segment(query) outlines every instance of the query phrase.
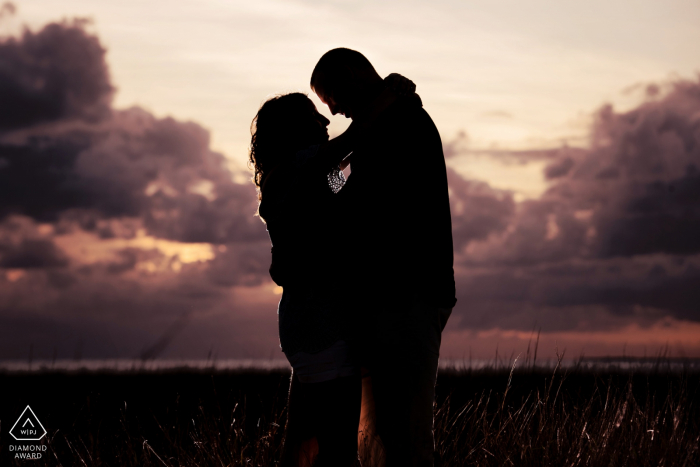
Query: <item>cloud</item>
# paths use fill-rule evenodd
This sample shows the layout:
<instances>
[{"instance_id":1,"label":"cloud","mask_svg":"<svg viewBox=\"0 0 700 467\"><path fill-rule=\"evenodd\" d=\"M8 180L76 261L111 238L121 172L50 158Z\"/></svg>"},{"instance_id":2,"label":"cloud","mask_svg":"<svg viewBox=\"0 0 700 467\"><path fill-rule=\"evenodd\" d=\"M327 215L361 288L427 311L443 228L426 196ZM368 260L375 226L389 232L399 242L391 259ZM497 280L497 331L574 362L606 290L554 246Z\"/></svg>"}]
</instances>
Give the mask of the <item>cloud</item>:
<instances>
[{"instance_id":1,"label":"cloud","mask_svg":"<svg viewBox=\"0 0 700 467\"><path fill-rule=\"evenodd\" d=\"M61 128L49 127L14 133L0 142L0 156L5 162L0 172L0 217L14 213L27 215L44 222L55 222L62 218L74 218L84 230L95 230L101 220L124 217L137 217L142 219L148 232L154 236L185 242L204 242L221 243L264 239L257 219L253 218L257 201L251 186L234 183L223 156L210 150L208 133L197 124L179 122L171 118L158 119L137 107L122 111L112 111L109 117L93 125ZM212 194L208 197L193 189L203 182L208 184ZM101 234L108 236L115 234L105 229Z\"/></svg>"},{"instance_id":2,"label":"cloud","mask_svg":"<svg viewBox=\"0 0 700 467\"><path fill-rule=\"evenodd\" d=\"M113 91L104 60L105 51L96 38L85 32L86 20L76 20L72 22L52 23L35 33L26 29L20 38L9 37L0 41L0 107L3 111L0 115L0 132L63 119L78 119L96 120L108 113ZM14 8L3 7L3 11L13 12Z\"/></svg>"},{"instance_id":3,"label":"cloud","mask_svg":"<svg viewBox=\"0 0 700 467\"><path fill-rule=\"evenodd\" d=\"M99 38L86 32L85 21L55 23L0 42L0 287L0 356L24 357L30 342L39 356L50 356L55 347L62 358L72 354L77 344L85 355L135 357L149 349L203 356L213 343L237 356L267 356L277 348L275 302L268 273L271 246L263 224L254 215L258 204L252 184L236 183L223 155L211 150L208 131L196 123L156 117L141 108L116 109L111 106L113 91ZM480 151L505 163L547 160L544 175L551 185L541 197L516 203L512 192L496 189L483 181L467 179L448 167L458 302L450 323L451 329L481 332L491 329L530 331L535 324L547 332L607 332L612 329L651 329L668 319L700 322L700 210L700 81L679 81L662 91L647 91L647 102L625 113L604 105L596 114L589 148L548 148L530 151ZM447 160L470 154L466 132L444 146ZM165 330L177 328L169 350L161 347Z\"/></svg>"},{"instance_id":4,"label":"cloud","mask_svg":"<svg viewBox=\"0 0 700 467\"><path fill-rule=\"evenodd\" d=\"M570 157L566 157L564 158L559 158L554 162L549 164L545 169L545 177L550 180L557 178L562 177L568 174L575 164L574 160Z\"/></svg>"},{"instance_id":5,"label":"cloud","mask_svg":"<svg viewBox=\"0 0 700 467\"><path fill-rule=\"evenodd\" d=\"M231 292L236 287L262 287L269 282L269 240L262 222L254 216L258 202L252 183L237 184L224 156L210 149L209 132L196 123L157 117L137 107L122 110L111 108L113 89L104 57L105 50L97 37L86 32L85 20L51 23L36 32L26 29L21 36L0 41L0 204L0 342L0 356L24 357L28 343L34 343L35 355L48 357L55 348L61 357L69 356L77 342L84 342L85 355L135 357L158 342L164 331L187 315L186 329L176 335L173 344L185 352L202 352L211 344L176 344L187 332L216 336L221 346L224 338L245 341L261 328L272 327L270 338L247 347L266 354L276 346L274 297L268 289L270 315L252 320L245 317L246 301Z\"/></svg>"},{"instance_id":6,"label":"cloud","mask_svg":"<svg viewBox=\"0 0 700 467\"><path fill-rule=\"evenodd\" d=\"M27 29L20 38L7 38L0 45L0 105L3 109L0 128L6 132L0 139L0 219L16 212L40 221L53 222L64 216L78 219L82 228L92 230L104 219L124 217L142 218L149 233L159 237L180 241L221 243L263 239L258 223L252 216L257 202L250 186L234 183L223 155L209 150L209 133L196 123L167 118L159 119L141 109L114 110L109 107L113 91L104 57L105 51L98 39L85 31L85 21L51 23L36 33ZM208 187L208 193L202 193L201 186ZM107 229L102 235L113 235Z\"/></svg>"},{"instance_id":7,"label":"cloud","mask_svg":"<svg viewBox=\"0 0 700 467\"><path fill-rule=\"evenodd\" d=\"M648 93L648 100L635 109L620 114L607 105L598 110L591 133L591 148L586 150L562 150L554 154L544 173L552 185L540 198L519 203L506 228L496 230L488 238L470 239L465 250L457 252L459 302L457 314L463 327L528 329L537 323L550 330L576 329L587 326L602 328L627 325L631 322L654 322L665 316L700 322L700 296L697 291L700 243L700 81L683 80L671 84L668 94Z\"/></svg>"},{"instance_id":8,"label":"cloud","mask_svg":"<svg viewBox=\"0 0 700 467\"><path fill-rule=\"evenodd\" d=\"M696 285L699 278L700 258L686 260L681 264L669 258L650 257L633 261L623 258L590 261L572 260L526 267L483 267L458 274L458 302L455 314L460 328L485 329L493 328L531 330L535 325L548 332L574 330L601 330L621 328L633 323L647 327L666 317L700 322L697 306L700 299Z\"/></svg>"},{"instance_id":9,"label":"cloud","mask_svg":"<svg viewBox=\"0 0 700 467\"><path fill-rule=\"evenodd\" d=\"M6 2L1 5L0 6L0 19L4 16L11 16L15 14L16 10L16 8L14 4L10 2Z\"/></svg>"},{"instance_id":10,"label":"cloud","mask_svg":"<svg viewBox=\"0 0 700 467\"><path fill-rule=\"evenodd\" d=\"M560 204L567 203L575 209L592 209L591 225L595 233L590 249L591 255L599 257L630 256L655 253L678 254L694 254L700 252L700 173L700 81L678 81L664 98L648 101L637 108L625 113L615 113L611 106L605 106L598 111L592 133L592 149L576 161L559 182L552 187L548 196ZM555 166L565 162L558 160L549 169Z\"/></svg>"},{"instance_id":11,"label":"cloud","mask_svg":"<svg viewBox=\"0 0 700 467\"><path fill-rule=\"evenodd\" d=\"M32 224L21 219L11 219L0 223L0 268L15 269L58 268L68 266L69 258L51 239L41 235Z\"/></svg>"},{"instance_id":12,"label":"cloud","mask_svg":"<svg viewBox=\"0 0 700 467\"><path fill-rule=\"evenodd\" d=\"M450 194L450 203L452 219L453 241L455 250L460 251L470 242L474 240L485 240L491 233L503 231L508 225L515 212L515 204L512 193L492 188L486 183L481 181L464 179L452 169L448 167L447 172Z\"/></svg>"}]
</instances>

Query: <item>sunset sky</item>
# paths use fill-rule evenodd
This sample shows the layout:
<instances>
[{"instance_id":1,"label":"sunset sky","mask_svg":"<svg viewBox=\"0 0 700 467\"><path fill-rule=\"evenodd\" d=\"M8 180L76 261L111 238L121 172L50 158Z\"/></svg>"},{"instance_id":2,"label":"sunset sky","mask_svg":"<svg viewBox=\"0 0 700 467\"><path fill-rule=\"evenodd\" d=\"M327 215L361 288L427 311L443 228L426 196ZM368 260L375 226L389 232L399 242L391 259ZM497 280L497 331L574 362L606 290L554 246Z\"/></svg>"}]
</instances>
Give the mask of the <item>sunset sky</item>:
<instances>
[{"instance_id":1,"label":"sunset sky","mask_svg":"<svg viewBox=\"0 0 700 467\"><path fill-rule=\"evenodd\" d=\"M443 356L489 356L523 351L534 330L541 328L540 351L545 357L565 348L570 355L653 354L668 343L675 355L700 355L700 3L694 0L632 1L282 1L169 0L165 1L26 0L1 8L0 38L0 358L25 358L31 345L36 357L137 357L165 334L173 337L162 357L205 357L210 350L222 358L280 358L275 318L279 292L268 278L269 238L255 213L255 194L246 165L251 119L264 99L279 92L306 91L331 122L330 135L338 135L349 123L343 116L333 117L307 85L315 63L324 52L339 45L364 52L382 76L397 71L413 80L443 139L450 181L458 303L443 337ZM90 18L90 23L74 23L72 18Z\"/></svg>"}]
</instances>

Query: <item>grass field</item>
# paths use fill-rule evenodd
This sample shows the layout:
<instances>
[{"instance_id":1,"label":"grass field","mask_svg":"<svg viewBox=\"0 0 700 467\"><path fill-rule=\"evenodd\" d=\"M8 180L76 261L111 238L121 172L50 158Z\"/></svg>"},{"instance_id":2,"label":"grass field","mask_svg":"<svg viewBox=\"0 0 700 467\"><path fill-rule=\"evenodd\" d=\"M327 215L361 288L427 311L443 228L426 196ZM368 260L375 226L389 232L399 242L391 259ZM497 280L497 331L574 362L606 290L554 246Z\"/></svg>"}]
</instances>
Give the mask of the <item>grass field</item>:
<instances>
[{"instance_id":1,"label":"grass field","mask_svg":"<svg viewBox=\"0 0 700 467\"><path fill-rule=\"evenodd\" d=\"M279 453L283 432L289 373L282 371L222 371L202 369L153 372L0 372L0 465L123 466L274 466ZM438 377L435 428L438 465L448 466L693 466L700 465L700 375L697 371L669 370L661 366L648 370L521 368L485 368L477 370L442 370ZM39 461L15 460L9 446L18 443L7 433L26 405L30 405L49 434L40 442L48 447Z\"/></svg>"}]
</instances>

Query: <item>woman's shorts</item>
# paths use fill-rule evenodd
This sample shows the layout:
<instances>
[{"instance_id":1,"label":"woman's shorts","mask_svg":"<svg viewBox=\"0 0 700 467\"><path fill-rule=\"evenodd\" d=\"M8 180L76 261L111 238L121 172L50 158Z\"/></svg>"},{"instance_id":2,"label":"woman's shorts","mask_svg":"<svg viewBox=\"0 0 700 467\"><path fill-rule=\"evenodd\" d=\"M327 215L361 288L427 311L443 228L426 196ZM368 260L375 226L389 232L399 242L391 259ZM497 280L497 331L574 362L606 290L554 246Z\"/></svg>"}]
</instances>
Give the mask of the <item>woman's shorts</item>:
<instances>
[{"instance_id":1,"label":"woman's shorts","mask_svg":"<svg viewBox=\"0 0 700 467\"><path fill-rule=\"evenodd\" d=\"M301 351L287 357L293 369L294 373L302 383L317 383L331 380L336 378L355 375L359 374L359 368L352 359L350 349L347 343L343 339L335 342L332 346L319 352L311 354Z\"/></svg>"}]
</instances>

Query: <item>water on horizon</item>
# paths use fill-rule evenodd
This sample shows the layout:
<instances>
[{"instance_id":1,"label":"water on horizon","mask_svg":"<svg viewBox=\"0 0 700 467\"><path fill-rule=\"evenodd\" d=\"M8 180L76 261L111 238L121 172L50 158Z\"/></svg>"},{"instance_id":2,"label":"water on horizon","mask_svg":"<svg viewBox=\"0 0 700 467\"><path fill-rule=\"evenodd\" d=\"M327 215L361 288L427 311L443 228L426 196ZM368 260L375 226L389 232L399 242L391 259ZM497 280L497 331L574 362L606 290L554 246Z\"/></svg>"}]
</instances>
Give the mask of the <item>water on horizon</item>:
<instances>
[{"instance_id":1,"label":"water on horizon","mask_svg":"<svg viewBox=\"0 0 700 467\"><path fill-rule=\"evenodd\" d=\"M51 360L43 359L31 360L0 360L0 372L39 372L46 371L79 372L103 371L114 372L186 370L247 371L287 371L291 369L286 359L96 359L61 359ZM641 357L611 356L609 357L592 357L562 360L558 365L564 369L638 371L662 370L683 371L700 371L700 358ZM491 368L520 370L532 367L532 361L503 359L496 362L492 359L447 359L440 359L439 366L441 370L479 370ZM537 359L536 367L542 369L554 369L557 365L557 358Z\"/></svg>"}]
</instances>

